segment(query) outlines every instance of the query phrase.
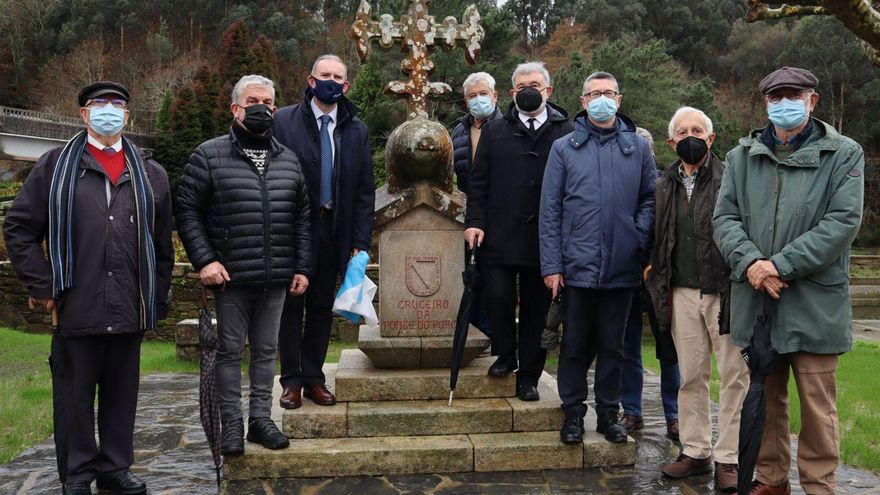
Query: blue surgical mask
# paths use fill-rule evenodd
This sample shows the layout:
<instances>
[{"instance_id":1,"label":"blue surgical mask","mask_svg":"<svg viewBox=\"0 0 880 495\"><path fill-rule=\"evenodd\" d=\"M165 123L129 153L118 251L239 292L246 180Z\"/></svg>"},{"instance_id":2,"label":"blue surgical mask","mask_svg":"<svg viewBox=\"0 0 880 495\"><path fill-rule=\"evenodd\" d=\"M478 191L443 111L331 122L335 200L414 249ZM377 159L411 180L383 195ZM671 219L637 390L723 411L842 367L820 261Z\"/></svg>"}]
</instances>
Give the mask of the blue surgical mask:
<instances>
[{"instance_id":1,"label":"blue surgical mask","mask_svg":"<svg viewBox=\"0 0 880 495\"><path fill-rule=\"evenodd\" d=\"M487 118L494 112L495 106L492 101L490 96L486 95L479 95L468 101L469 112L476 118L481 119Z\"/></svg>"},{"instance_id":2,"label":"blue surgical mask","mask_svg":"<svg viewBox=\"0 0 880 495\"><path fill-rule=\"evenodd\" d=\"M770 120L775 126L785 130L794 129L803 123L806 118L806 102L801 99L795 99L783 98L778 102L768 104L768 115Z\"/></svg>"},{"instance_id":3,"label":"blue surgical mask","mask_svg":"<svg viewBox=\"0 0 880 495\"><path fill-rule=\"evenodd\" d=\"M117 134L122 130L124 123L124 115L125 111L110 104L102 106L93 106L89 107L89 125L94 131L103 136L112 136Z\"/></svg>"},{"instance_id":4,"label":"blue surgical mask","mask_svg":"<svg viewBox=\"0 0 880 495\"><path fill-rule=\"evenodd\" d=\"M587 113L591 119L597 122L607 122L615 116L617 112L617 105L614 100L605 96L601 96L590 101L587 106Z\"/></svg>"}]
</instances>

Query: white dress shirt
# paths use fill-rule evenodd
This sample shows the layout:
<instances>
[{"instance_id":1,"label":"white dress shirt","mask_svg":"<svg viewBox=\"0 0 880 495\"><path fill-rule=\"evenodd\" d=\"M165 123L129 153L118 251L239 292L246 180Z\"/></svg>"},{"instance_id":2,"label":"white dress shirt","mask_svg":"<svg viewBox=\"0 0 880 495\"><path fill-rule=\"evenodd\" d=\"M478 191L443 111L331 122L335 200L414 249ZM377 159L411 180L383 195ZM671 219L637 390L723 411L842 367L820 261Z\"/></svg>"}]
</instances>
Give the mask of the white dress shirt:
<instances>
[{"instance_id":1,"label":"white dress shirt","mask_svg":"<svg viewBox=\"0 0 880 495\"><path fill-rule=\"evenodd\" d=\"M535 129L540 128L548 118L548 111L545 103L544 110L539 115L532 117L526 115L522 112L518 112L518 118L522 121L526 128L530 128L528 121L531 117L535 119Z\"/></svg>"}]
</instances>

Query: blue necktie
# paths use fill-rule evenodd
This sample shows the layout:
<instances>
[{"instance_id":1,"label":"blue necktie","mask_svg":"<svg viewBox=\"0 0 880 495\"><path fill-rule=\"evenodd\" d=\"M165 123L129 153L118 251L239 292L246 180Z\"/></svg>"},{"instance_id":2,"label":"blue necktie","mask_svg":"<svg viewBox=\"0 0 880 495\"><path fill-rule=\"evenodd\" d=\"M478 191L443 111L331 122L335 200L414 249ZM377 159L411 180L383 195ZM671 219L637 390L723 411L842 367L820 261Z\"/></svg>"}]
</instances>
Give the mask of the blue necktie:
<instances>
[{"instance_id":1,"label":"blue necktie","mask_svg":"<svg viewBox=\"0 0 880 495\"><path fill-rule=\"evenodd\" d=\"M331 138L329 133L328 126L332 119L329 115L323 114L321 118L320 142L321 152L320 201L321 206L328 205L332 200L332 170L333 158L331 144Z\"/></svg>"}]
</instances>

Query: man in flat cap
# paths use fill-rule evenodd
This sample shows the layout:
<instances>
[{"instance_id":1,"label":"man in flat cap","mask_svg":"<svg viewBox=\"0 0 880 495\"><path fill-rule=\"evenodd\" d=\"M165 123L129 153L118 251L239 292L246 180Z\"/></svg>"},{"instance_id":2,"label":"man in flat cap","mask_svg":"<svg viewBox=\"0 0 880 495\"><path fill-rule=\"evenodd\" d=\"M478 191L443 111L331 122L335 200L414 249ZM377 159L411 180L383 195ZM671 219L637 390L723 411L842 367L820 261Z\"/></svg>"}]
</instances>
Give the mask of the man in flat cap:
<instances>
[{"instance_id":1,"label":"man in flat cap","mask_svg":"<svg viewBox=\"0 0 880 495\"><path fill-rule=\"evenodd\" d=\"M166 171L122 134L129 117L129 91L117 82L99 82L84 87L79 94L80 114L87 128L74 136L66 145L43 154L26 180L7 215L3 228L9 255L20 280L30 293L29 303L51 310L58 325L53 337L50 360L53 382L56 453L60 477L66 494L91 494L91 482L97 478L97 488L127 494L146 493L146 484L128 470L133 463L133 433L138 392L140 346L145 330L154 329L166 313L173 261L171 199ZM98 444L95 440L95 394L98 388ZM48 249L48 260L41 247L44 240Z\"/></svg>"},{"instance_id":2,"label":"man in flat cap","mask_svg":"<svg viewBox=\"0 0 880 495\"><path fill-rule=\"evenodd\" d=\"M726 156L727 164L713 217L714 237L732 271L730 322L732 339L740 348L748 346L758 315L768 310L772 319L771 344L780 353L774 369L766 380L766 425L757 462L757 476L750 493L760 495L789 494L790 455L787 387L790 371L794 374L801 406L801 424L797 461L802 489L809 494L834 494L836 485L835 470L839 461L839 440L835 378L838 356L852 348L848 267L850 245L858 232L863 213L864 157L862 147L812 115L820 96L814 91L819 81L808 70L784 67L768 75L758 86L765 98L770 124L753 132Z\"/></svg>"}]
</instances>

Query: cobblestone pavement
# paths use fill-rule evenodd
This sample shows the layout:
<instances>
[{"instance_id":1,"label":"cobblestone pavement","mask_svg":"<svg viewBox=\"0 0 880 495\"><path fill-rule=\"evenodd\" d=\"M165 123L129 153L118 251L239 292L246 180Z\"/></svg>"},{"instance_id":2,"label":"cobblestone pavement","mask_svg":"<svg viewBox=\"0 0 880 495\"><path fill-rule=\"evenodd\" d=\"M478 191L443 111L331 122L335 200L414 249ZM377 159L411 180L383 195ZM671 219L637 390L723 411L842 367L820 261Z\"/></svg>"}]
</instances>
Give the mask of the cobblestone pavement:
<instances>
[{"instance_id":1,"label":"cobblestone pavement","mask_svg":"<svg viewBox=\"0 0 880 495\"><path fill-rule=\"evenodd\" d=\"M675 482L660 477L658 467L678 454L678 446L664 438L665 428L659 396L659 379L653 375L647 375L645 381L645 401L646 429L636 435L639 447L637 466L625 468L520 472L510 473L477 473L257 481L228 483L226 490L230 495L264 494L308 494L312 495L345 494L362 495L435 493L440 494L552 494L561 493L670 494L693 494L714 493L711 474ZM198 377L194 375L166 374L146 376L142 381L135 437L136 461L133 470L146 479L151 494L216 494L216 486L211 460L198 418ZM56 494L60 492L55 466L53 445L50 439L24 452L14 460L0 467L0 494ZM843 465L838 471L839 494L880 494L880 477ZM795 493L803 493L795 483Z\"/></svg>"}]
</instances>

